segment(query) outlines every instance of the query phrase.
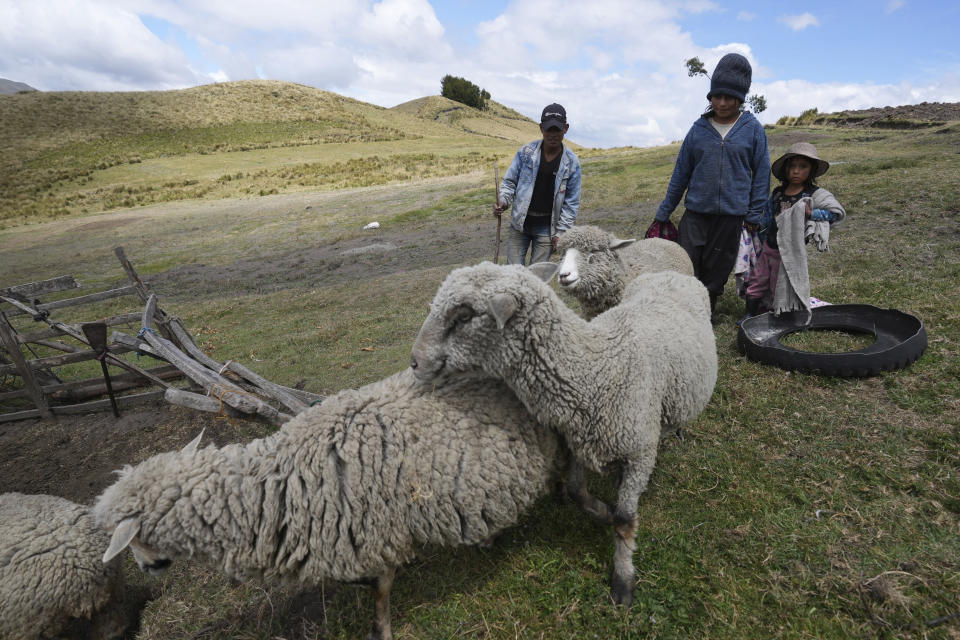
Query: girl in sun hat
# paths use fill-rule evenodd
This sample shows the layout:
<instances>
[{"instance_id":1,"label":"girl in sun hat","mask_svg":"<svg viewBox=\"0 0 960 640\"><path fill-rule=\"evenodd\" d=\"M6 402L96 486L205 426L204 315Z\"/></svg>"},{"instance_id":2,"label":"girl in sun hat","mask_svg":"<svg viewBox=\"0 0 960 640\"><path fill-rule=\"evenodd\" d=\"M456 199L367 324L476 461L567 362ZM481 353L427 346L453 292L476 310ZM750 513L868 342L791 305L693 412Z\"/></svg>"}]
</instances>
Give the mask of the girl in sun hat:
<instances>
[{"instance_id":1,"label":"girl in sun hat","mask_svg":"<svg viewBox=\"0 0 960 640\"><path fill-rule=\"evenodd\" d=\"M758 235L761 242L761 248L756 267L751 273L747 282L746 293L747 315L751 316L773 307L773 302L781 269L781 248L778 242L778 216L790 210L799 202L803 201L807 240L813 239L819 250L826 251L830 225L841 221L845 216L845 209L830 192L818 186L814 180L823 175L829 169L829 163L820 158L814 145L807 142L799 142L792 145L772 164L771 173L781 182L771 194L764 207Z\"/></svg>"},{"instance_id":2,"label":"girl in sun hat","mask_svg":"<svg viewBox=\"0 0 960 640\"><path fill-rule=\"evenodd\" d=\"M679 223L679 242L691 258L695 275L708 289L712 312L736 261L743 224L752 228L759 222L769 191L769 158L766 135L762 125L751 113L741 110L750 87L752 71L749 61L742 55L732 53L723 56L714 69L707 98L710 102L710 109L696 120L683 141L664 199L660 205L651 228L667 226L672 213L684 196L685 211Z\"/></svg>"}]
</instances>

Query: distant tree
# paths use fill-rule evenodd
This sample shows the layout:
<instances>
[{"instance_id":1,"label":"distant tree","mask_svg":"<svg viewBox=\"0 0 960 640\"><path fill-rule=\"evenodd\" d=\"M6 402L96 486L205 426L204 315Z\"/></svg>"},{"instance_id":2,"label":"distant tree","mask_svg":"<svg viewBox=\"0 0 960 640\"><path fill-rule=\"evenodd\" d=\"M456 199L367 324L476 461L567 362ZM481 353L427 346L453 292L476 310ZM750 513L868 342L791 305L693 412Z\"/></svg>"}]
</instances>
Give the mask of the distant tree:
<instances>
[{"instance_id":1,"label":"distant tree","mask_svg":"<svg viewBox=\"0 0 960 640\"><path fill-rule=\"evenodd\" d=\"M441 85L441 95L447 98L484 111L487 107L487 101L492 96L484 89L482 89L465 78L457 77L450 75L446 75L442 78Z\"/></svg>"},{"instance_id":2,"label":"distant tree","mask_svg":"<svg viewBox=\"0 0 960 640\"><path fill-rule=\"evenodd\" d=\"M748 96L747 101L749 103L751 111L755 113L762 113L767 107L767 103L765 97L761 95L751 94L753 95Z\"/></svg>"},{"instance_id":3,"label":"distant tree","mask_svg":"<svg viewBox=\"0 0 960 640\"><path fill-rule=\"evenodd\" d=\"M697 57L693 57L685 61L685 66L687 67L688 77L693 77L698 75L702 75L710 79L710 77L702 61ZM767 108L767 103L764 96L755 94L751 94L747 98L745 102L741 107L742 110L748 105L753 113L759 114Z\"/></svg>"},{"instance_id":4,"label":"distant tree","mask_svg":"<svg viewBox=\"0 0 960 640\"><path fill-rule=\"evenodd\" d=\"M709 77L704 65L699 59L698 57L694 57L686 60L685 65L688 71L688 77L693 77L697 75L703 75Z\"/></svg>"}]
</instances>

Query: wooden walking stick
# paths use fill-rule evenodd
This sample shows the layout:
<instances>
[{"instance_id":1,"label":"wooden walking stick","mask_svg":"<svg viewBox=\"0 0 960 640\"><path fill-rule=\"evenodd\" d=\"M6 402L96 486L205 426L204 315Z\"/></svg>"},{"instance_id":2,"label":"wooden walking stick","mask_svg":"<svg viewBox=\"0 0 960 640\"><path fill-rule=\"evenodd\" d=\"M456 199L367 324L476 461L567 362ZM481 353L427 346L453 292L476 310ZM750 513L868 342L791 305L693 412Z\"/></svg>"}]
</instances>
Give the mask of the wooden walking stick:
<instances>
[{"instance_id":1,"label":"wooden walking stick","mask_svg":"<svg viewBox=\"0 0 960 640\"><path fill-rule=\"evenodd\" d=\"M496 244L494 260L493 259L494 264L498 264L500 243L501 239L501 231L502 211L497 217ZM500 205L499 194L499 179L498 166L496 162L494 162L495 186L495 194L496 204Z\"/></svg>"}]
</instances>

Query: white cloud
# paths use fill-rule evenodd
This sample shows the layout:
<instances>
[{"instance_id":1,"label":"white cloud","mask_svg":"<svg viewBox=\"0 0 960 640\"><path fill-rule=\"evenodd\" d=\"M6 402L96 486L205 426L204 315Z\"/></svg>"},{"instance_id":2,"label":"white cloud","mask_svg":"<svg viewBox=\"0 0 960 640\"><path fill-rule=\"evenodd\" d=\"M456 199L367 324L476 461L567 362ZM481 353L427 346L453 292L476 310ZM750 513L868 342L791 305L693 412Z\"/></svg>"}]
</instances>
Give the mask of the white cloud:
<instances>
[{"instance_id":1,"label":"white cloud","mask_svg":"<svg viewBox=\"0 0 960 640\"><path fill-rule=\"evenodd\" d=\"M888 0L887 4L885 8L885 13L890 14L902 8L906 4L905 0Z\"/></svg>"},{"instance_id":2,"label":"white cloud","mask_svg":"<svg viewBox=\"0 0 960 640\"><path fill-rule=\"evenodd\" d=\"M938 82L920 86L904 84L890 85L843 83L815 83L804 80L792 80L778 81L763 85L758 85L753 89L767 98L768 109L760 115L763 122L774 122L782 116L796 116L809 108L817 108L820 113L831 113L840 111L912 104L928 101L953 102L960 101L960 76L947 74Z\"/></svg>"},{"instance_id":3,"label":"white cloud","mask_svg":"<svg viewBox=\"0 0 960 640\"><path fill-rule=\"evenodd\" d=\"M575 4L560 0L510 0L499 15L475 26L475 42L461 44L451 38L458 28L445 28L428 0L272 0L69 0L0 0L0 76L47 90L142 90L179 88L209 82L261 77L300 82L387 107L439 91L443 74L463 76L491 92L493 99L536 119L545 104L557 101L568 107L572 140L588 146L655 145L681 139L706 106L707 78L688 78L683 61L697 55L711 72L722 55L733 51L745 55L753 65L754 93L766 96L769 109L759 116L764 123L814 107L826 111L930 101L960 101L960 80L939 67L902 85L816 83L778 78L751 47L740 42L697 41L682 25L689 14L724 10L708 0L675 3L662 0L600 0ZM796 30L820 24L816 17L807 14L779 19ZM736 18L747 23L757 17L744 10ZM144 26L144 21L164 36L158 37ZM900 0L886 6L899 8Z\"/></svg>"},{"instance_id":4,"label":"white cloud","mask_svg":"<svg viewBox=\"0 0 960 640\"><path fill-rule=\"evenodd\" d=\"M777 20L785 24L791 29L795 31L801 31L812 26L819 26L820 24L818 19L812 14L808 12L798 15L784 15L779 17Z\"/></svg>"},{"instance_id":5,"label":"white cloud","mask_svg":"<svg viewBox=\"0 0 960 640\"><path fill-rule=\"evenodd\" d=\"M6 3L0 10L0 76L26 82L39 89L94 89L117 91L138 89L148 86L158 89L183 88L206 80L190 69L186 55L174 45L161 41L143 25L136 15L124 9L77 1L35 0L28 3Z\"/></svg>"},{"instance_id":6,"label":"white cloud","mask_svg":"<svg viewBox=\"0 0 960 640\"><path fill-rule=\"evenodd\" d=\"M757 14L747 11L739 11L737 17L737 21L748 21L746 22L752 21L757 18Z\"/></svg>"}]
</instances>

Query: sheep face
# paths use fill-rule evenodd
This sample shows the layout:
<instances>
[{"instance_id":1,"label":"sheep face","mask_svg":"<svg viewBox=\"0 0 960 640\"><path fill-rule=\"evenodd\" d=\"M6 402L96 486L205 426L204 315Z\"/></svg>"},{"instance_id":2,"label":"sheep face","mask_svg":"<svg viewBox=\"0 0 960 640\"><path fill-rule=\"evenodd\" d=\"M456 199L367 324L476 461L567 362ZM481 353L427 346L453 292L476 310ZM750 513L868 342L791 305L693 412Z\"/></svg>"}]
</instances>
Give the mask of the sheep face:
<instances>
[{"instance_id":1,"label":"sheep face","mask_svg":"<svg viewBox=\"0 0 960 640\"><path fill-rule=\"evenodd\" d=\"M510 338L535 317L535 308L550 291L538 279L547 280L556 273L557 265L553 263L541 263L528 269L520 266L498 266L487 262L476 266L454 270L440 287L431 305L431 310L420 330L411 353L411 366L418 380L434 381L448 374L481 370L492 375L501 375L504 365L517 361L523 340Z\"/></svg>"},{"instance_id":2,"label":"sheep face","mask_svg":"<svg viewBox=\"0 0 960 640\"><path fill-rule=\"evenodd\" d=\"M142 542L137 538L140 528L139 518L135 517L123 519L113 530L110 544L102 559L105 564L129 546L138 565L142 571L155 575L161 574L172 564L172 560L160 551Z\"/></svg>"},{"instance_id":3,"label":"sheep face","mask_svg":"<svg viewBox=\"0 0 960 640\"><path fill-rule=\"evenodd\" d=\"M160 490L159 496L151 496L151 504L164 504L168 510L180 496L180 488L171 486L164 487L159 483L149 481L163 476L162 470L165 461L175 456L191 456L196 454L203 435L202 431L197 437L183 448L179 454L162 454L142 463L138 468L127 466L119 473L121 478L101 495L93 509L94 518L112 537L102 559L106 564L129 546L138 565L143 571L153 574L162 573L173 562L168 555L142 540L143 514L153 511L148 507L148 501L142 493L145 487Z\"/></svg>"},{"instance_id":4,"label":"sheep face","mask_svg":"<svg viewBox=\"0 0 960 640\"><path fill-rule=\"evenodd\" d=\"M609 294L620 286L625 268L619 256L618 251L634 243L634 239L622 240L592 227L575 228L561 238L558 248L564 252L557 279L562 287L577 296L577 289L593 292L591 297L603 297L604 292Z\"/></svg>"}]
</instances>

